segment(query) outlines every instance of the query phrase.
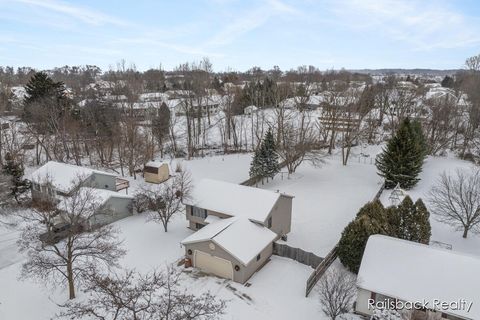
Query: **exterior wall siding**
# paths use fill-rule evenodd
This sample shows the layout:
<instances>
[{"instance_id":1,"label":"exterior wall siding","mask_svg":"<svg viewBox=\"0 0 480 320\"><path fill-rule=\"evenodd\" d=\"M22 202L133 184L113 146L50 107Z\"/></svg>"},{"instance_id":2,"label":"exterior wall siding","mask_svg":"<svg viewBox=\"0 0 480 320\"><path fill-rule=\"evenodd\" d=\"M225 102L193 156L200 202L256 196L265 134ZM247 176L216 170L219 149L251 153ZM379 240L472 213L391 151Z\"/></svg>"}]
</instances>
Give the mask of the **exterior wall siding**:
<instances>
[{"instance_id":1,"label":"exterior wall siding","mask_svg":"<svg viewBox=\"0 0 480 320\"><path fill-rule=\"evenodd\" d=\"M233 270L233 281L244 284L269 258L272 254L273 244L268 245L260 254L261 258L257 262L255 258L246 267L239 261L229 253L219 246L212 241L209 240L196 243L188 244L185 245L185 253L186 257L191 259L193 264L193 255L195 250L201 251L217 257L231 261L234 268L237 264L240 268L240 271ZM209 246L211 242L215 244L215 249L211 250ZM193 254L187 254L190 249Z\"/></svg>"},{"instance_id":2,"label":"exterior wall siding","mask_svg":"<svg viewBox=\"0 0 480 320\"><path fill-rule=\"evenodd\" d=\"M146 182L157 183L161 183L169 179L169 169L167 164L162 164L158 169L158 170L157 174L152 173L144 171L144 179Z\"/></svg>"},{"instance_id":3,"label":"exterior wall siding","mask_svg":"<svg viewBox=\"0 0 480 320\"><path fill-rule=\"evenodd\" d=\"M368 301L371 297L371 291L366 290L361 288L358 288L357 293L357 297L355 307L355 312L363 315L370 316L374 313L368 307Z\"/></svg>"},{"instance_id":4,"label":"exterior wall siding","mask_svg":"<svg viewBox=\"0 0 480 320\"><path fill-rule=\"evenodd\" d=\"M94 173L82 183L82 186L86 187L90 187L100 189L104 189L114 191L116 191L116 177L114 176L107 175L96 173Z\"/></svg>"},{"instance_id":5,"label":"exterior wall siding","mask_svg":"<svg viewBox=\"0 0 480 320\"><path fill-rule=\"evenodd\" d=\"M271 216L272 220L272 225L270 229L276 233L280 237L287 234L291 231L291 226L292 204L292 198L288 196L281 195L268 217L264 225L268 226L268 220Z\"/></svg>"},{"instance_id":6,"label":"exterior wall siding","mask_svg":"<svg viewBox=\"0 0 480 320\"><path fill-rule=\"evenodd\" d=\"M124 218L133 214L133 200L126 198L120 198L110 197L101 209L99 214L95 214L90 220L91 225L104 225L109 224Z\"/></svg>"},{"instance_id":7,"label":"exterior wall siding","mask_svg":"<svg viewBox=\"0 0 480 320\"><path fill-rule=\"evenodd\" d=\"M192 214L192 206L190 205L186 205L186 218L189 222L189 228L193 230L198 230L196 227L196 223L200 223L201 224L206 225L205 219L200 217L194 216ZM209 210L207 210L207 216L209 215L216 216L223 219L231 217L232 216L221 213Z\"/></svg>"}]
</instances>

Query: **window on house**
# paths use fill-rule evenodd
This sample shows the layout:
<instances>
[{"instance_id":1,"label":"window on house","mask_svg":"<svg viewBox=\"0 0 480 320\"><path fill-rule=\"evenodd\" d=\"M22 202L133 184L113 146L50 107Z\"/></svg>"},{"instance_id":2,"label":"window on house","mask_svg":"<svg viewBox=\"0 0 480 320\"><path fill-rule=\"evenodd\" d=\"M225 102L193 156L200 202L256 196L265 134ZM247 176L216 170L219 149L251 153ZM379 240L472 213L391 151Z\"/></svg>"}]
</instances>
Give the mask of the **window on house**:
<instances>
[{"instance_id":1,"label":"window on house","mask_svg":"<svg viewBox=\"0 0 480 320\"><path fill-rule=\"evenodd\" d=\"M200 229L204 227L205 225L198 223L195 224L196 228L196 229Z\"/></svg>"},{"instance_id":2,"label":"window on house","mask_svg":"<svg viewBox=\"0 0 480 320\"><path fill-rule=\"evenodd\" d=\"M271 215L268 219L268 223L267 221L268 224L268 228L271 228L272 226L272 217Z\"/></svg>"},{"instance_id":3,"label":"window on house","mask_svg":"<svg viewBox=\"0 0 480 320\"><path fill-rule=\"evenodd\" d=\"M192 207L192 216L199 217L205 219L207 216L207 210L200 208L196 207Z\"/></svg>"},{"instance_id":4,"label":"window on house","mask_svg":"<svg viewBox=\"0 0 480 320\"><path fill-rule=\"evenodd\" d=\"M259 261L261 257L261 256L259 253L256 258L257 261Z\"/></svg>"}]
</instances>

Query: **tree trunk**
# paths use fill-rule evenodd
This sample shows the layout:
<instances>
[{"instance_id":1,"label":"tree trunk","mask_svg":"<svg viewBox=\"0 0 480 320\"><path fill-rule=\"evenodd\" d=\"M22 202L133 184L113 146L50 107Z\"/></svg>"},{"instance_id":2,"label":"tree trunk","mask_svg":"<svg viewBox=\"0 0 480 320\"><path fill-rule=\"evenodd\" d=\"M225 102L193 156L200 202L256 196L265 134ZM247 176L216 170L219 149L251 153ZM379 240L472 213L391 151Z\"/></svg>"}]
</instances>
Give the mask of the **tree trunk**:
<instances>
[{"instance_id":1,"label":"tree trunk","mask_svg":"<svg viewBox=\"0 0 480 320\"><path fill-rule=\"evenodd\" d=\"M74 299L75 297L74 277L73 271L72 260L72 255L70 245L69 243L69 247L67 257L67 276L69 292L69 299Z\"/></svg>"},{"instance_id":2,"label":"tree trunk","mask_svg":"<svg viewBox=\"0 0 480 320\"><path fill-rule=\"evenodd\" d=\"M463 238L467 238L468 232L469 231L468 227L464 227Z\"/></svg>"}]
</instances>

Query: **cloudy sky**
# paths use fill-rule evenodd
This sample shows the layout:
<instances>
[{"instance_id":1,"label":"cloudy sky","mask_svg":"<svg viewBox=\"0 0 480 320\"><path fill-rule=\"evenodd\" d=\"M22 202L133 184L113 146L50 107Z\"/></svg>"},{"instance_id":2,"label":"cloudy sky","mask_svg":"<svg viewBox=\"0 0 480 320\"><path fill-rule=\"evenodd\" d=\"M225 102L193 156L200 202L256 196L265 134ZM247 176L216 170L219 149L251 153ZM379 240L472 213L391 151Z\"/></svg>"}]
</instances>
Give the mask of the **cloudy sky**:
<instances>
[{"instance_id":1,"label":"cloudy sky","mask_svg":"<svg viewBox=\"0 0 480 320\"><path fill-rule=\"evenodd\" d=\"M301 65L315 65L321 69L342 68L432 68L441 69L462 67L465 58L480 53L480 1L476 0L218 0L82 0L72 1L50 0L0 0L0 65L29 66L44 68L66 65L95 64L105 69L122 59L135 63L139 69L162 66L168 70L183 62L200 60L204 57L209 57L217 71L232 70L246 70L254 65L267 69L277 65L286 70Z\"/></svg>"}]
</instances>

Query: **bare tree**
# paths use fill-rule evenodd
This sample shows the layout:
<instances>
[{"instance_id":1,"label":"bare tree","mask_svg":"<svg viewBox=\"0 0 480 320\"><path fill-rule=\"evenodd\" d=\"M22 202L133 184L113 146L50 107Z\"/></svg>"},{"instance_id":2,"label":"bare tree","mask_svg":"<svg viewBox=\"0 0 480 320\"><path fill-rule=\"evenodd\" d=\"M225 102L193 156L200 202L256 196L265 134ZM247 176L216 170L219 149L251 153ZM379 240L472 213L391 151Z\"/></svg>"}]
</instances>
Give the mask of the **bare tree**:
<instances>
[{"instance_id":1,"label":"bare tree","mask_svg":"<svg viewBox=\"0 0 480 320\"><path fill-rule=\"evenodd\" d=\"M94 268L115 266L119 258L124 255L125 251L119 248L120 244L116 237L116 230L111 226L106 226L99 228L90 228L89 223L93 217L101 211L101 204L93 189L79 188L71 196L62 200L55 208L47 205L41 209L32 210L30 215L25 217L27 223L18 242L21 251L26 253L27 259L22 268L22 277L31 277L40 279L48 283L56 284L60 283L68 286L70 299L75 298L75 290L76 284L86 277L86 272ZM62 233L63 240L56 243L51 241L55 227L54 221L61 221L62 225L66 226Z\"/></svg>"},{"instance_id":2,"label":"bare tree","mask_svg":"<svg viewBox=\"0 0 480 320\"><path fill-rule=\"evenodd\" d=\"M6 205L11 199L11 195L12 181L11 177L5 174L3 174L0 166L0 209Z\"/></svg>"},{"instance_id":3,"label":"bare tree","mask_svg":"<svg viewBox=\"0 0 480 320\"><path fill-rule=\"evenodd\" d=\"M322 310L330 319L335 320L343 314L347 313L351 310L356 293L355 277L350 273L345 270L340 270L336 268L332 268L326 272L326 273L321 279L318 286L318 290L320 301L322 305Z\"/></svg>"},{"instance_id":4,"label":"bare tree","mask_svg":"<svg viewBox=\"0 0 480 320\"><path fill-rule=\"evenodd\" d=\"M168 225L172 217L180 212L184 209L183 200L188 198L191 187L191 181L189 171L179 170L175 175L165 182L161 184L144 186L136 195L137 201L141 201L145 203L145 208L151 212L150 216L151 220L162 224L166 233L168 230Z\"/></svg>"},{"instance_id":5,"label":"bare tree","mask_svg":"<svg viewBox=\"0 0 480 320\"><path fill-rule=\"evenodd\" d=\"M439 180L429 193L429 201L433 212L436 216L438 221L446 223L454 227L458 230L463 230L463 238L467 238L468 231L480 232L480 170L476 169L471 172L464 170L457 169L454 177L450 176L445 173L441 175Z\"/></svg>"},{"instance_id":6,"label":"bare tree","mask_svg":"<svg viewBox=\"0 0 480 320\"><path fill-rule=\"evenodd\" d=\"M219 315L223 314L225 307L225 301L217 299L209 292L196 296L181 289L180 272L169 267L165 272L156 271L143 275L131 270L125 271L121 274L107 275L94 274L90 277L85 290L89 297L84 301L71 301L64 305L66 311L61 312L58 317L68 319L85 319L118 320L128 319L135 320L147 320L151 319L166 320L170 319L181 320L208 319L217 319Z\"/></svg>"}]
</instances>

